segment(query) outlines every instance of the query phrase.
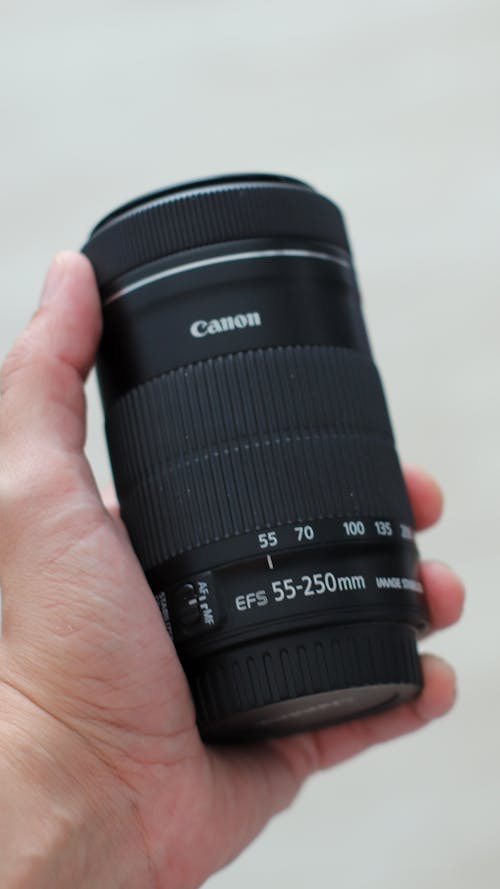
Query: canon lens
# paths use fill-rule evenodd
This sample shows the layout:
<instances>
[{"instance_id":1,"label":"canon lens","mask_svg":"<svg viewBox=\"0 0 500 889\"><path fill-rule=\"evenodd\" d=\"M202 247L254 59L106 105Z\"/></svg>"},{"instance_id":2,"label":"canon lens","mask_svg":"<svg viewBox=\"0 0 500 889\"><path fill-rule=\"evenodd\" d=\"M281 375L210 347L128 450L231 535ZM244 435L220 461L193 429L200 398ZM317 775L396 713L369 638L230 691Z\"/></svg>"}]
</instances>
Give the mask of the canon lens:
<instances>
[{"instance_id":1,"label":"canon lens","mask_svg":"<svg viewBox=\"0 0 500 889\"><path fill-rule=\"evenodd\" d=\"M381 383L368 343L348 240L339 208L307 184L285 176L244 174L187 183L150 194L120 207L96 226L83 250L94 266L101 294L104 328L97 365L111 463L121 514L190 683L202 736L208 740L231 740L276 735L336 722L392 706L417 694L422 683L415 639L426 620L409 504L398 460Z\"/></svg>"}]
</instances>

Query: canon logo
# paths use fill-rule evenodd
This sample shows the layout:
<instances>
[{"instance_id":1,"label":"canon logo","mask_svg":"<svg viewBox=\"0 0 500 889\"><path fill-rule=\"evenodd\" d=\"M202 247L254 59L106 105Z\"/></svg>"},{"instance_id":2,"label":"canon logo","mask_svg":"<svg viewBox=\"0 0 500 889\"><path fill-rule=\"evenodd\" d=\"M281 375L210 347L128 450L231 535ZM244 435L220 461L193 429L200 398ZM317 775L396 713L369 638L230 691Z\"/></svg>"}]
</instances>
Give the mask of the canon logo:
<instances>
[{"instance_id":1,"label":"canon logo","mask_svg":"<svg viewBox=\"0 0 500 889\"><path fill-rule=\"evenodd\" d=\"M249 313L208 320L198 320L192 323L190 327L190 332L193 337L199 338L209 335L213 335L248 327L261 326L261 318L259 312L249 312Z\"/></svg>"}]
</instances>

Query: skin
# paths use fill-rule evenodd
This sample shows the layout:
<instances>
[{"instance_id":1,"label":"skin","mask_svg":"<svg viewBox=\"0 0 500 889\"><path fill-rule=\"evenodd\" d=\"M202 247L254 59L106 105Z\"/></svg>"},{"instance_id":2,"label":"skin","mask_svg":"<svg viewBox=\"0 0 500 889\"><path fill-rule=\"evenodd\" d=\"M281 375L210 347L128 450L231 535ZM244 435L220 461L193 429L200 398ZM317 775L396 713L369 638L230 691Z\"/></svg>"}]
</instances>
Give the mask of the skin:
<instances>
[{"instance_id":1,"label":"skin","mask_svg":"<svg viewBox=\"0 0 500 889\"><path fill-rule=\"evenodd\" d=\"M392 711L326 729L237 748L206 747L200 740L186 680L109 491L101 496L83 451L85 436L84 381L93 363L102 325L99 302L91 265L82 255L64 251L53 260L44 285L41 304L5 359L0 380L0 578L3 602L3 630L0 649L0 885L6 889L31 889L140 887L144 889L193 889L237 855L276 813L288 806L307 776L357 754L368 747L420 728L449 710L456 694L453 670L440 659L427 655L423 659L425 686L419 698ZM458 619L463 603L463 585L450 569L439 563L425 563L420 566L433 629L444 628ZM443 500L436 482L421 470L408 465L405 478L419 530L436 522Z\"/></svg>"}]
</instances>

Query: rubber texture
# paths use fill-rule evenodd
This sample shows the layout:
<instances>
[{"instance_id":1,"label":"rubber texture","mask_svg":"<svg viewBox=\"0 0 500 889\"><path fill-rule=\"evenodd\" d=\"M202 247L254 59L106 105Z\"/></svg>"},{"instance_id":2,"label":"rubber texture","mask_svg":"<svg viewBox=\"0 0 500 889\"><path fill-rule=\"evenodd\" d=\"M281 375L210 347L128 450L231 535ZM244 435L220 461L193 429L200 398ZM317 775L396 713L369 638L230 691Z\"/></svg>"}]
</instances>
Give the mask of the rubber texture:
<instances>
[{"instance_id":1,"label":"rubber texture","mask_svg":"<svg viewBox=\"0 0 500 889\"><path fill-rule=\"evenodd\" d=\"M249 720L246 736L253 734L251 711L280 702L331 691L383 685L401 687L401 697L407 696L408 686L412 687L411 697L422 685L422 673L416 647L414 630L402 624L366 623L306 630L254 643L239 644L236 648L211 655L187 666L188 677L197 706L198 719L201 733L210 739L225 735L217 728L224 720L247 711ZM398 703L401 699L396 695L392 703ZM268 728L266 735L273 734Z\"/></svg>"},{"instance_id":2,"label":"rubber texture","mask_svg":"<svg viewBox=\"0 0 500 889\"><path fill-rule=\"evenodd\" d=\"M114 403L108 412L106 428L122 516L145 571L182 552L256 530L276 527L290 522L340 516L395 516L411 525L412 517L397 457L378 371L369 357L355 351L327 346L287 346L230 354L176 369L136 387Z\"/></svg>"},{"instance_id":3,"label":"rubber texture","mask_svg":"<svg viewBox=\"0 0 500 889\"><path fill-rule=\"evenodd\" d=\"M349 245L340 209L328 199L304 184L288 182L237 182L201 187L132 205L130 209L112 216L94 229L82 251L93 264L99 287L105 288L116 278L136 268L160 259L198 247L251 238L288 237L308 241L323 241L349 252Z\"/></svg>"}]
</instances>

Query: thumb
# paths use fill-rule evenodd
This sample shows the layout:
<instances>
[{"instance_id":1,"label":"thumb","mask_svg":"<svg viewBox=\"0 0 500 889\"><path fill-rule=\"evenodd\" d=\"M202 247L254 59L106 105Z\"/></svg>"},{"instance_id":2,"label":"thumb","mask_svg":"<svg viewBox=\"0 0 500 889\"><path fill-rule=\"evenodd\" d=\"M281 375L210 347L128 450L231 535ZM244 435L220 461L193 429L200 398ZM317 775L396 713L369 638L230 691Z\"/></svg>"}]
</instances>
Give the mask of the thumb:
<instances>
[{"instance_id":1,"label":"thumb","mask_svg":"<svg viewBox=\"0 0 500 889\"><path fill-rule=\"evenodd\" d=\"M101 331L101 317L98 293L92 268L85 256L65 250L55 257L48 271L40 300L40 307L5 359L0 377L0 392L2 400L0 433L2 446L10 450L18 447L30 440L31 445L50 446L58 450L79 450L83 447L85 414L82 383L92 365Z\"/></svg>"},{"instance_id":2,"label":"thumb","mask_svg":"<svg viewBox=\"0 0 500 889\"><path fill-rule=\"evenodd\" d=\"M29 530L30 521L39 523L40 511L64 496L66 506L72 495L89 497L95 506L102 505L90 468L83 454L85 435L85 399L83 383L94 360L101 331L101 314L98 294L92 267L84 255L67 251L56 255L48 271L39 307L5 359L0 375L0 558L11 552Z\"/></svg>"}]
</instances>

